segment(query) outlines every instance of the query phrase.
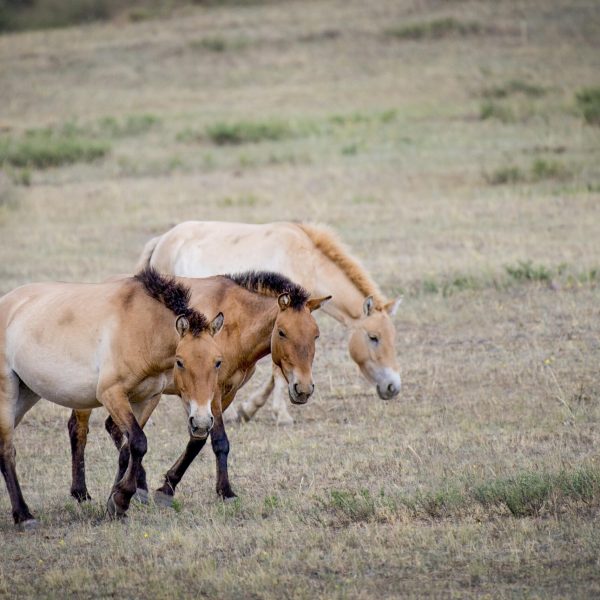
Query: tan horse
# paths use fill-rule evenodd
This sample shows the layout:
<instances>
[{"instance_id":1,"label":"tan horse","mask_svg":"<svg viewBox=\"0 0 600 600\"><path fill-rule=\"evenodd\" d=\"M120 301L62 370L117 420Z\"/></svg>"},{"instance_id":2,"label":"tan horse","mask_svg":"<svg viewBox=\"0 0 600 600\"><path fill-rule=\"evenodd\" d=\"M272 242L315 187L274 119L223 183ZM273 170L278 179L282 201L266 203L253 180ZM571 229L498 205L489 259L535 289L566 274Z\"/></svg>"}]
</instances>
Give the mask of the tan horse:
<instances>
[{"instance_id":1,"label":"tan horse","mask_svg":"<svg viewBox=\"0 0 600 600\"><path fill-rule=\"evenodd\" d=\"M225 499L236 497L228 481L227 466L229 444L221 414L232 402L237 392L252 376L257 361L271 353L274 367L281 372L291 401L296 404L304 404L313 392L312 367L318 328L311 313L330 298L310 298L304 289L277 273L251 272L237 275L185 280L191 291L191 304L197 309L210 314L218 307L226 316L226 323L217 341L223 362L219 375L219 385L212 404L212 413L216 421L210 434L217 465L217 493ZM73 464L73 478L71 494L80 501L89 498L85 482L84 453L90 411L74 411L69 422ZM176 487L186 470L205 444L205 440L192 436L184 453L167 473L163 484L155 494L156 501L170 505ZM147 485L144 470L139 469L137 483L137 496L143 500L147 497ZM109 416L106 427L119 448L121 443L121 435ZM160 398L155 395L153 405L146 412L151 412Z\"/></svg>"},{"instance_id":2,"label":"tan horse","mask_svg":"<svg viewBox=\"0 0 600 600\"><path fill-rule=\"evenodd\" d=\"M9 492L15 523L26 529L37 525L22 495L16 473L13 431L25 414L42 397L59 405L84 410L104 405L126 442L121 449L117 476L108 501L109 515L124 516L135 491L137 478L148 445L142 427L147 417L146 410L163 392L175 392L181 395L188 412L190 435L197 439L206 439L214 421L210 405L217 388L217 372L222 360L220 350L213 338L223 326L223 316L220 312L211 323L189 305L189 291L183 283L149 270L135 277L97 284L43 283L25 285L0 298L0 466Z\"/></svg>"},{"instance_id":3,"label":"tan horse","mask_svg":"<svg viewBox=\"0 0 600 600\"><path fill-rule=\"evenodd\" d=\"M375 385L378 395L386 400L399 394L401 383L395 352L395 331L391 318L397 310L400 300L387 300L365 270L330 230L324 227L300 223L273 223L258 225L222 222L193 222L181 223L162 235L148 242L139 261L139 267L150 265L162 272L183 276L200 277L237 270L262 268L279 272L289 277L317 296L332 294L334 299L323 309L350 330L349 353L368 381ZM275 387L274 405L279 424L293 424L281 394L285 387L278 383L277 370L262 391L239 406L237 415L230 415L248 421L265 402Z\"/></svg>"}]
</instances>

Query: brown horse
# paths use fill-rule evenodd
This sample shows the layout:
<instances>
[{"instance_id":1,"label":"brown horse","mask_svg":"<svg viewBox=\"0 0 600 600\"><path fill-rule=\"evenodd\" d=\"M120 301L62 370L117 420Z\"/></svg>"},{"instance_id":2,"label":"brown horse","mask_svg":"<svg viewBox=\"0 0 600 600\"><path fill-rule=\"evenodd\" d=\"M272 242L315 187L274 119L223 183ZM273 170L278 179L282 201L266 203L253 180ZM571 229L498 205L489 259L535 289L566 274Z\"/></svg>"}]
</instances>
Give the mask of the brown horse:
<instances>
[{"instance_id":1,"label":"brown horse","mask_svg":"<svg viewBox=\"0 0 600 600\"><path fill-rule=\"evenodd\" d=\"M290 400L296 404L305 404L313 391L312 368L318 329L311 312L321 307L330 297L311 299L305 290L285 277L275 273L261 272L249 272L244 274L185 280L192 293L191 302L197 309L210 313L217 305L226 315L226 323L217 341L223 361L218 380L220 385L211 405L215 422L210 434L217 467L216 492L225 499L235 498L228 479L227 466L229 443L221 414L232 402L237 392L252 376L257 361L271 353L274 367L286 382ZM69 421L73 465L72 495L80 501L89 498L85 481L84 455L90 411L74 411ZM156 502L170 505L177 485L191 463L203 447L206 440L191 436L185 451L165 476L164 483L155 493ZM137 482L138 496L143 502L147 497L147 485L144 471L140 468ZM106 426L118 448L121 443L120 432L109 415ZM159 396L155 396L147 416L158 403Z\"/></svg>"},{"instance_id":2,"label":"brown horse","mask_svg":"<svg viewBox=\"0 0 600 600\"><path fill-rule=\"evenodd\" d=\"M79 410L88 410L102 405L107 409L116 429L127 442L120 447L119 468L108 502L109 515L124 516L134 492L148 442L142 429L148 414L147 408L164 392L175 392L181 396L188 410L190 435L197 440L205 440L212 426L211 403L217 389L217 373L222 360L220 349L212 338L222 329L223 316L220 312L211 323L189 304L190 291L183 283L148 270L135 277L97 284L39 283L17 288L0 299L0 466L9 492L15 524L29 529L37 524L22 495L16 473L13 431L27 411L42 397L57 404Z\"/></svg>"}]
</instances>

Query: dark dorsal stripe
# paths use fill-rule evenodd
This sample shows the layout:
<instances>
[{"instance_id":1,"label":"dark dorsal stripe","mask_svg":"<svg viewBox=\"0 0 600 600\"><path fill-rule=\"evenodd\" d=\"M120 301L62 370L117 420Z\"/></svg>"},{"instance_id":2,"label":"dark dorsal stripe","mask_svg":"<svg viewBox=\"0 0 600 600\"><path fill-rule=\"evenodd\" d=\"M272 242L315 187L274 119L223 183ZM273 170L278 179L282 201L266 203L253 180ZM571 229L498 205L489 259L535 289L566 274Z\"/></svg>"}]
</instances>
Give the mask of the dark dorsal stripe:
<instances>
[{"instance_id":1,"label":"dark dorsal stripe","mask_svg":"<svg viewBox=\"0 0 600 600\"><path fill-rule=\"evenodd\" d=\"M178 282L172 277L160 274L157 270L152 267L147 267L134 276L134 279L141 283L144 287L147 294L162 304L172 312L176 316L185 316L189 322L191 335L197 336L208 328L208 321L204 315L189 306L191 292L189 288Z\"/></svg>"},{"instance_id":2,"label":"dark dorsal stripe","mask_svg":"<svg viewBox=\"0 0 600 600\"><path fill-rule=\"evenodd\" d=\"M290 306L294 309L298 310L302 308L310 296L306 290L280 273L265 271L249 271L241 273L224 275L230 280L250 291L269 296L278 296L281 294L286 293L290 296L291 302Z\"/></svg>"}]
</instances>

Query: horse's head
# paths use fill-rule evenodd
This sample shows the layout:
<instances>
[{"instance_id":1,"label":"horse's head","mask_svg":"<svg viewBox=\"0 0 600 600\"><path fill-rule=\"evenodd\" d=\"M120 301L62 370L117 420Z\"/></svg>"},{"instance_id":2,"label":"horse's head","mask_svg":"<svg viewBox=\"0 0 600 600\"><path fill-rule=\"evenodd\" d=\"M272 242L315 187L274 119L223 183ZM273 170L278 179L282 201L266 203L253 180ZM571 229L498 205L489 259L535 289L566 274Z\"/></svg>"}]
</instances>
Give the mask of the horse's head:
<instances>
[{"instance_id":1,"label":"horse's head","mask_svg":"<svg viewBox=\"0 0 600 600\"><path fill-rule=\"evenodd\" d=\"M271 338L271 346L272 360L281 370L288 384L288 392L291 401L296 404L303 404L307 402L314 389L314 385L312 377L312 366L315 350L315 343L319 335L319 330L316 322L311 313L321 307L332 296L309 299L300 306L292 306L292 299L288 293L283 293L278 296L278 312Z\"/></svg>"},{"instance_id":2,"label":"horse's head","mask_svg":"<svg viewBox=\"0 0 600 600\"><path fill-rule=\"evenodd\" d=\"M224 319L220 312L200 333L190 331L190 323L184 315L176 318L176 329L180 337L176 350L176 355L174 369L174 384L188 412L188 425L190 436L199 439L206 439L213 425L214 420L211 410L211 403L217 387L217 378L222 359L220 350L213 338L221 331Z\"/></svg>"},{"instance_id":3,"label":"horse's head","mask_svg":"<svg viewBox=\"0 0 600 600\"><path fill-rule=\"evenodd\" d=\"M371 383L376 385L378 395L383 399L390 399L399 393L401 386L401 380L398 370L395 349L395 329L391 318L395 313L401 300L390 301L381 308L375 306L373 298L369 295L363 303L363 313L353 330L350 338L349 349L351 357L358 365L362 373Z\"/></svg>"}]
</instances>

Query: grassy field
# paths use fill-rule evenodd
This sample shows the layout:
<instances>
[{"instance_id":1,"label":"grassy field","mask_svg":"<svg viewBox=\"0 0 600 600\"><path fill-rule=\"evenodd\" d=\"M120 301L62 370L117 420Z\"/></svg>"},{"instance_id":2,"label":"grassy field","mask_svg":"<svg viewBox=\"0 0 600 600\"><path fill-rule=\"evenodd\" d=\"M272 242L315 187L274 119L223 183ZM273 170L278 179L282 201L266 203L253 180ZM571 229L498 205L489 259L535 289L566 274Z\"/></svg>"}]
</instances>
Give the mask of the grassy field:
<instances>
[{"instance_id":1,"label":"grassy field","mask_svg":"<svg viewBox=\"0 0 600 600\"><path fill-rule=\"evenodd\" d=\"M180 485L178 510L133 506L127 524L106 521L103 508L116 469L116 454L103 428L103 411L93 415L88 452L88 481L94 501L82 507L69 497L70 470L66 410L41 402L16 430L17 464L27 501L43 525L35 534L14 532L7 493L0 492L0 597L209 597L213 598L598 597L600 590L600 134L596 112L600 79L600 15L595 0L443 2L326 0L302 2L229 2L177 8L160 19L117 19L103 24L0 35L0 293L33 280L97 281L132 268L146 239L185 219L243 220L306 219L333 224L389 295L403 293L404 302L396 318L403 389L396 401L382 402L359 378L346 350L346 333L325 317L316 362L316 394L307 407L293 407L294 428L276 428L267 409L245 426L231 428L230 480L240 499L223 506L214 493L214 456L205 451ZM183 413L176 400L164 399L148 427L149 451L144 461L154 488L187 441ZM244 394L261 384L264 366Z\"/></svg>"}]
</instances>

